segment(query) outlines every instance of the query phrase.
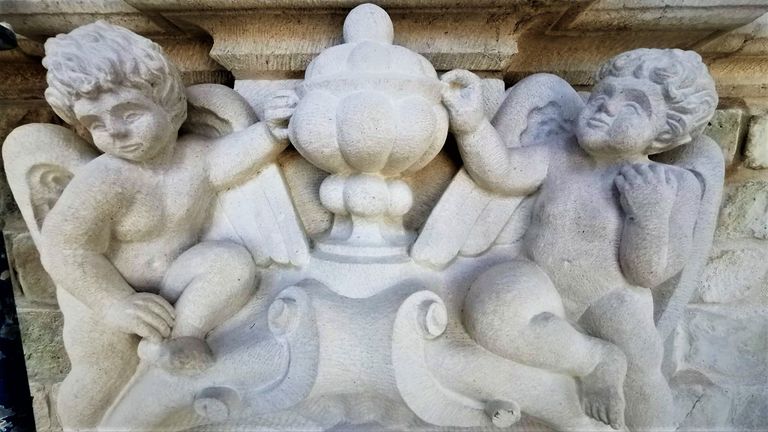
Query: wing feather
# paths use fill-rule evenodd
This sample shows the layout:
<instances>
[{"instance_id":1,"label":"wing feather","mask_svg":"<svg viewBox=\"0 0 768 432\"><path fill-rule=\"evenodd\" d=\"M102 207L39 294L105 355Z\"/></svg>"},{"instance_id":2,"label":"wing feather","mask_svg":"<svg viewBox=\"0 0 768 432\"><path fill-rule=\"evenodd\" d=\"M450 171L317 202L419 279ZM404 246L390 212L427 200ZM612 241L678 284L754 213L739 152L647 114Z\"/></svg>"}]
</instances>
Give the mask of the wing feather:
<instances>
[{"instance_id":1,"label":"wing feather","mask_svg":"<svg viewBox=\"0 0 768 432\"><path fill-rule=\"evenodd\" d=\"M309 243L292 201L287 184L277 163L269 163L259 174L242 184L220 193L215 205L210 225L203 238L207 240L226 240L242 244L250 251L258 265L267 266L274 262L278 264L300 266L309 260ZM212 138L223 136L246 128L256 122L257 118L252 106L239 94L229 87L213 84L204 84L188 87L189 114L183 130Z\"/></svg>"},{"instance_id":2,"label":"wing feather","mask_svg":"<svg viewBox=\"0 0 768 432\"><path fill-rule=\"evenodd\" d=\"M657 160L689 170L697 177L702 187L702 195L693 235L692 251L687 263L680 273L653 290L657 328L663 339L667 338L677 325L681 316L694 294L707 261L712 243L722 196L724 177L724 159L719 146L709 137L702 135L693 143L676 148L659 156Z\"/></svg>"},{"instance_id":3,"label":"wing feather","mask_svg":"<svg viewBox=\"0 0 768 432\"><path fill-rule=\"evenodd\" d=\"M9 185L22 215L27 225L34 242L40 246L40 230L47 215L59 198L70 181L82 167L99 155L96 149L69 129L58 125L37 123L21 126L10 133L3 144L3 155L4 167Z\"/></svg>"}]
</instances>

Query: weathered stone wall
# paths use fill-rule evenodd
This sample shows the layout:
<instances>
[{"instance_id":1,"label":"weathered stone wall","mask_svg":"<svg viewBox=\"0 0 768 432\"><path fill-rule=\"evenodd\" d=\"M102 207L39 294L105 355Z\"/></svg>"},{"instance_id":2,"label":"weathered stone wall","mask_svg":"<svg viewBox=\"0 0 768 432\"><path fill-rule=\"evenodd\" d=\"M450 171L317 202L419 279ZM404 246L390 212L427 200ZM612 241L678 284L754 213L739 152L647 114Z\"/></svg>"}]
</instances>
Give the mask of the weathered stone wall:
<instances>
[{"instance_id":1,"label":"weathered stone wall","mask_svg":"<svg viewBox=\"0 0 768 432\"><path fill-rule=\"evenodd\" d=\"M507 84L536 71L559 73L580 89L589 89L592 71L602 60L620 51L640 46L693 48L702 52L718 82L722 103L706 132L721 144L728 165L726 188L715 242L696 297L686 311L683 322L668 341L665 371L671 376L681 430L765 430L768 426L768 113L768 17L765 2L690 2L699 6L671 6L661 1L633 1L541 2L541 10L525 11L524 2L486 2L466 16L457 13L428 18L435 12L421 11L418 19L408 13L408 6L445 6L441 2L385 1L401 12L392 14L406 41L446 68L463 67L506 78ZM22 2L5 17L28 37L16 51L0 53L0 69L4 82L0 89L0 142L14 127L31 122L60 122L42 100L45 73L40 65L41 41L49 35L101 18L129 27L160 42L180 66L187 82L233 82L233 78L296 77L312 55L336 40L325 33L338 28L336 20L353 2L326 2L331 19L316 11L305 16L295 8L301 1L277 2L293 14L265 16L258 1L240 1L236 20L215 15L222 9L205 1L193 2L206 13L149 0L122 2L79 2L77 7L66 8L55 2ZM54 410L57 386L70 367L61 340L62 318L56 304L54 289L4 183L0 192L4 239L7 245L38 431L60 430ZM259 31L237 33L239 28L252 25L257 18ZM294 34L307 26L318 31ZM217 64L206 54L211 50ZM473 38L468 45L462 35Z\"/></svg>"}]
</instances>

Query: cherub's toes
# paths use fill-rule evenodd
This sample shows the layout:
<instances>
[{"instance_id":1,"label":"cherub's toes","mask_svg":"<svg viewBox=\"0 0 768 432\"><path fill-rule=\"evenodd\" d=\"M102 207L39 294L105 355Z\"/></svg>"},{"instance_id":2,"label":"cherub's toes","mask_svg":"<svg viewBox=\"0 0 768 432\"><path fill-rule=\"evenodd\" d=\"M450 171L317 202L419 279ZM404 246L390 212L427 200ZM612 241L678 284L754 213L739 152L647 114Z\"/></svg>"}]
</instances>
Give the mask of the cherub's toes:
<instances>
[{"instance_id":1,"label":"cherub's toes","mask_svg":"<svg viewBox=\"0 0 768 432\"><path fill-rule=\"evenodd\" d=\"M589 411L588 415L592 418L599 421L599 418L597 414L597 404L593 403L590 403L589 406Z\"/></svg>"},{"instance_id":2,"label":"cherub's toes","mask_svg":"<svg viewBox=\"0 0 768 432\"><path fill-rule=\"evenodd\" d=\"M612 403L609 412L609 421L610 425L613 429L617 430L621 429L624 421L623 416L624 418L623 410L621 406Z\"/></svg>"},{"instance_id":3,"label":"cherub's toes","mask_svg":"<svg viewBox=\"0 0 768 432\"><path fill-rule=\"evenodd\" d=\"M598 403L598 409L597 407L598 412L598 416L600 420L601 421L605 424L608 425L609 423L607 415L607 411L606 407L602 404Z\"/></svg>"}]
</instances>

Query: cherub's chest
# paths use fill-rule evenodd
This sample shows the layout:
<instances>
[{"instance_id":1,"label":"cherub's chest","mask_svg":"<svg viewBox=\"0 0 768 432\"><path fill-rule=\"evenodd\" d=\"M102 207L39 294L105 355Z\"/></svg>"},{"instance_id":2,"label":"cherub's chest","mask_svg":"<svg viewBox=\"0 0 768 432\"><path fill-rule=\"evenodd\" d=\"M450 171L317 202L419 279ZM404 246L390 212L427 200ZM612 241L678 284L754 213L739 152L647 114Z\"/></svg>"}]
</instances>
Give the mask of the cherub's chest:
<instances>
[{"instance_id":1,"label":"cherub's chest","mask_svg":"<svg viewBox=\"0 0 768 432\"><path fill-rule=\"evenodd\" d=\"M113 232L115 238L125 241L145 241L161 235L168 231L175 231L185 224L191 227L197 226L205 215L212 196L209 186L201 180L201 175L190 170L169 170L159 175L145 175L135 180L133 197L116 221Z\"/></svg>"},{"instance_id":2,"label":"cherub's chest","mask_svg":"<svg viewBox=\"0 0 768 432\"><path fill-rule=\"evenodd\" d=\"M614 176L610 174L603 174L594 172L562 171L551 175L543 186L534 210L534 222L547 226L557 231L567 231L574 235L595 236L602 237L604 232L613 232L620 228L622 220L617 191L614 185Z\"/></svg>"}]
</instances>

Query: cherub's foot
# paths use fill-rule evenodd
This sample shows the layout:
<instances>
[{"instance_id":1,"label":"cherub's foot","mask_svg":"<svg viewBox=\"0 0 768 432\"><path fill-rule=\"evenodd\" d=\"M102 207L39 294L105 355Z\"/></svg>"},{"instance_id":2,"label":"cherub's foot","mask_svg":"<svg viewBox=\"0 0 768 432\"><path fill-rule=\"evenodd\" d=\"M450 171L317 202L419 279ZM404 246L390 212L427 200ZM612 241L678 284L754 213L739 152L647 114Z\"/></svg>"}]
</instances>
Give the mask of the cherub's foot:
<instances>
[{"instance_id":1,"label":"cherub's foot","mask_svg":"<svg viewBox=\"0 0 768 432\"><path fill-rule=\"evenodd\" d=\"M623 428L625 403L623 391L623 386L627 365L625 355L616 346L605 344L603 358L591 373L581 378L581 396L582 406L586 415L617 430Z\"/></svg>"},{"instance_id":2,"label":"cherub's foot","mask_svg":"<svg viewBox=\"0 0 768 432\"><path fill-rule=\"evenodd\" d=\"M209 368L214 362L214 357L210 348L204 340L193 337L180 337L166 340L160 343L154 343L144 339L139 345L139 357L169 372L180 375L195 375Z\"/></svg>"}]
</instances>

